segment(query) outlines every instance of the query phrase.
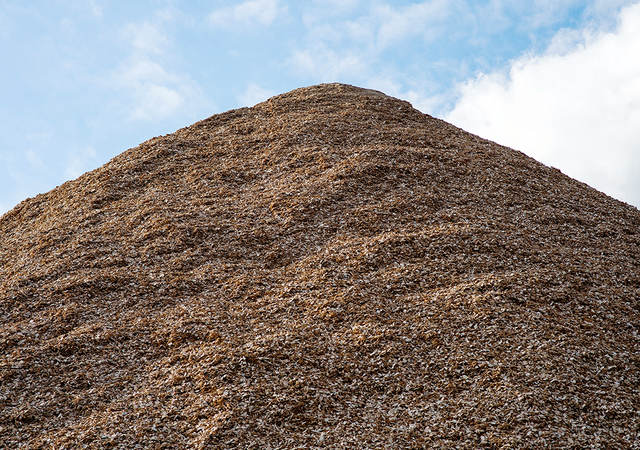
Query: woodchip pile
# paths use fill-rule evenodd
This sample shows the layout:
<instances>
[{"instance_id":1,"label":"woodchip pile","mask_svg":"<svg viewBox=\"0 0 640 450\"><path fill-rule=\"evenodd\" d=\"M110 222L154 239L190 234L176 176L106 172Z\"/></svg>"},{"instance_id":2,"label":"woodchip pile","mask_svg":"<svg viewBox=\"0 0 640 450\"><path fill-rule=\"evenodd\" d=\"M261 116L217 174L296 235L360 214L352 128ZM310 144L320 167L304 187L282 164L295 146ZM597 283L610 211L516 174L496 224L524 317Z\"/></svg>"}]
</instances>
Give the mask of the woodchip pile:
<instances>
[{"instance_id":1,"label":"woodchip pile","mask_svg":"<svg viewBox=\"0 0 640 450\"><path fill-rule=\"evenodd\" d=\"M294 90L252 107L226 112L127 150L102 167L22 203L0 218L0 447L245 448L480 447L638 447L640 427L640 212L520 153L468 133L378 92L337 83Z\"/></svg>"}]
</instances>

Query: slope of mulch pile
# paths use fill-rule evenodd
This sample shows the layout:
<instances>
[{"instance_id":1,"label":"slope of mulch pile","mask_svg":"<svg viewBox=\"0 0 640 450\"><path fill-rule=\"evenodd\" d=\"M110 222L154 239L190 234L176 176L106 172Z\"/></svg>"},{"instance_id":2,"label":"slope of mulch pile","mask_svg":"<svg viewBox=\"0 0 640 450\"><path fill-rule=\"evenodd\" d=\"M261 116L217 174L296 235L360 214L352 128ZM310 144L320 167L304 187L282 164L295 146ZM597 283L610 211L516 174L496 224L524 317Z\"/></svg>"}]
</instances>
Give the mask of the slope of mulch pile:
<instances>
[{"instance_id":1,"label":"slope of mulch pile","mask_svg":"<svg viewBox=\"0 0 640 450\"><path fill-rule=\"evenodd\" d=\"M522 154L470 134L381 93L338 83L295 90L252 107L228 111L126 151L105 165L47 193L24 201L0 218L0 447L234 447L363 447L472 446L519 447L631 447L640 441L640 212Z\"/></svg>"}]
</instances>

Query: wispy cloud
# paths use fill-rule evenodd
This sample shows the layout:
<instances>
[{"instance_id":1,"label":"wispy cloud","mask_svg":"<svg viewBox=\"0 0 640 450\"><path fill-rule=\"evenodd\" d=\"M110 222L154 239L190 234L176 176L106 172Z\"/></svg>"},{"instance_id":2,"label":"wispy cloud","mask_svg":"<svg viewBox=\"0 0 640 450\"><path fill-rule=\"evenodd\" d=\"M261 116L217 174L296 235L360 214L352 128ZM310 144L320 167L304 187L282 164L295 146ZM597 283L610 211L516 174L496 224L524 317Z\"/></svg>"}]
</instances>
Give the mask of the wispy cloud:
<instances>
[{"instance_id":1,"label":"wispy cloud","mask_svg":"<svg viewBox=\"0 0 640 450\"><path fill-rule=\"evenodd\" d=\"M286 11L286 6L281 6L278 0L248 0L232 6L220 8L211 12L208 17L209 22L213 25L227 28L239 25L246 25L257 24L267 26L273 23L278 17Z\"/></svg>"},{"instance_id":2,"label":"wispy cloud","mask_svg":"<svg viewBox=\"0 0 640 450\"><path fill-rule=\"evenodd\" d=\"M374 2L351 2L344 8L332 8L334 0L316 0L302 10L302 21L306 32L293 44L287 62L296 74L307 76L316 81L341 79L356 83L378 78L391 79L405 85L404 91L413 90L423 104L440 111L453 100L451 87L455 82L466 79L478 71L504 64L521 50L524 42L530 41L529 52L548 44L549 30L568 20L600 23L616 11L616 7L632 0L591 0L587 2L576 0L536 0L529 2L518 2L510 0L489 0L482 2L467 0L426 0L411 2L378 1ZM466 52L468 57L460 59L460 52ZM571 38L571 32L565 32L565 38ZM436 85L433 80L447 80Z\"/></svg>"},{"instance_id":3,"label":"wispy cloud","mask_svg":"<svg viewBox=\"0 0 640 450\"><path fill-rule=\"evenodd\" d=\"M427 89L419 88L422 78L408 74L416 68L405 67L395 61L395 48L401 53L406 53L405 44L410 48L416 48L412 40L418 39L420 48L424 43L434 42L446 32L446 25L452 21L452 17L464 10L464 0L428 0L405 5L389 2L353 2L338 13L329 14L326 7L320 11L319 5L332 2L313 1L313 7L305 11L302 17L306 30L305 36L291 52L287 62L296 74L310 77L314 82L329 81L345 81L381 89L389 94L411 99L420 109L432 111L435 107L435 97L427 93ZM362 5L357 11L352 11L356 5ZM350 14L342 16L345 11L350 11Z\"/></svg>"},{"instance_id":4,"label":"wispy cloud","mask_svg":"<svg viewBox=\"0 0 640 450\"><path fill-rule=\"evenodd\" d=\"M310 7L307 11L307 17L329 17L333 16L333 17L345 14L351 12L360 5L362 4L362 0L313 0L310 3Z\"/></svg>"},{"instance_id":5,"label":"wispy cloud","mask_svg":"<svg viewBox=\"0 0 640 450\"><path fill-rule=\"evenodd\" d=\"M72 179L76 178L85 172L93 169L98 166L97 157L97 151L92 147L87 147L81 151L77 152L70 156L65 169L65 177L68 179Z\"/></svg>"},{"instance_id":6,"label":"wispy cloud","mask_svg":"<svg viewBox=\"0 0 640 450\"><path fill-rule=\"evenodd\" d=\"M185 75L178 74L167 71L161 64L150 59L137 60L136 58L131 58L125 62L115 74L115 78L119 85L129 92L130 100L128 117L133 120L150 120L166 118L178 112L190 102L197 105L200 90L196 83L191 80Z\"/></svg>"},{"instance_id":7,"label":"wispy cloud","mask_svg":"<svg viewBox=\"0 0 640 450\"><path fill-rule=\"evenodd\" d=\"M130 55L113 74L112 79L115 86L121 89L127 94L129 101L126 107L129 119L144 121L167 118L190 106L201 104L204 97L198 84L187 75L171 70L169 65L165 64L165 60L170 59L172 43L165 28L166 23L173 19L172 14L166 10L156 13L154 20L140 23L130 23L123 28L122 35L130 47Z\"/></svg>"},{"instance_id":8,"label":"wispy cloud","mask_svg":"<svg viewBox=\"0 0 640 450\"><path fill-rule=\"evenodd\" d=\"M306 44L317 47L324 44L334 50L333 46L339 46L343 49L362 54L378 54L390 46L409 38L418 36L428 40L434 39L445 31L442 26L455 11L462 9L460 0L429 0L402 6L391 3L377 2L371 3L359 14L337 21L323 9L324 13L320 13L316 8L303 15L303 21L307 29ZM343 8L336 11L345 11Z\"/></svg>"},{"instance_id":9,"label":"wispy cloud","mask_svg":"<svg viewBox=\"0 0 640 450\"><path fill-rule=\"evenodd\" d=\"M470 131L524 151L547 164L551 164L609 194L640 205L640 129L640 59L630 56L640 54L640 4L626 8L620 14L618 26L611 32L584 30L579 34L559 35L543 55L521 57L513 62L508 71L483 74L459 86L460 99L446 119Z\"/></svg>"},{"instance_id":10,"label":"wispy cloud","mask_svg":"<svg viewBox=\"0 0 640 450\"><path fill-rule=\"evenodd\" d=\"M532 29L549 26L558 22L565 14L569 10L577 5L584 4L584 0L535 0L530 2L524 2L508 5L508 7L512 7L523 8L515 11L522 17L523 15L526 19L523 23L524 26ZM506 2L500 2L504 4Z\"/></svg>"},{"instance_id":11,"label":"wispy cloud","mask_svg":"<svg viewBox=\"0 0 640 450\"><path fill-rule=\"evenodd\" d=\"M621 8L632 5L639 0L591 0L588 4L586 12L589 17L597 19L602 23L605 23L611 19L615 20Z\"/></svg>"},{"instance_id":12,"label":"wispy cloud","mask_svg":"<svg viewBox=\"0 0 640 450\"><path fill-rule=\"evenodd\" d=\"M96 17L101 18L103 15L103 7L101 3L97 0L89 0L87 4L92 14Z\"/></svg>"},{"instance_id":13,"label":"wispy cloud","mask_svg":"<svg viewBox=\"0 0 640 450\"><path fill-rule=\"evenodd\" d=\"M457 8L459 2L446 0L432 0L401 7L396 7L389 4L383 4L373 9L372 13L377 32L377 44L380 49L385 48L394 43L412 36L421 36L426 39L434 39L445 31L442 26Z\"/></svg>"},{"instance_id":14,"label":"wispy cloud","mask_svg":"<svg viewBox=\"0 0 640 450\"><path fill-rule=\"evenodd\" d=\"M252 106L269 98L277 94L276 92L268 89L266 89L255 83L250 83L246 88L243 93L238 96L238 101L240 105L245 106Z\"/></svg>"},{"instance_id":15,"label":"wispy cloud","mask_svg":"<svg viewBox=\"0 0 640 450\"><path fill-rule=\"evenodd\" d=\"M365 74L368 70L368 65L365 59L360 55L355 52L345 51L336 51L321 44L319 44L313 48L295 51L289 59L288 63L297 72L304 75L311 75L318 81L336 81L342 78L356 76Z\"/></svg>"},{"instance_id":16,"label":"wispy cloud","mask_svg":"<svg viewBox=\"0 0 640 450\"><path fill-rule=\"evenodd\" d=\"M143 22L141 23L131 23L125 26L123 32L124 37L136 51L151 54L161 54L165 52L169 43L166 33L157 25L149 22Z\"/></svg>"}]
</instances>

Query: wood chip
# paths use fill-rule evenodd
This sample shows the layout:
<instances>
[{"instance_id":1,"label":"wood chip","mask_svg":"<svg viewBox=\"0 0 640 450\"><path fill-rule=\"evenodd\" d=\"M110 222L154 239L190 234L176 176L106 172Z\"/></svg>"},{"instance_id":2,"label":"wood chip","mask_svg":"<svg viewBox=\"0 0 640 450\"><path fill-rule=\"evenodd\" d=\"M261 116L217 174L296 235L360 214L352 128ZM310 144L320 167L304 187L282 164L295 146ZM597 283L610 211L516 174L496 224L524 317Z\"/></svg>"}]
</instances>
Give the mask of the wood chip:
<instances>
[{"instance_id":1,"label":"wood chip","mask_svg":"<svg viewBox=\"0 0 640 450\"><path fill-rule=\"evenodd\" d=\"M225 112L125 151L105 165L38 197L27 199L0 218L0 448L142 447L299 448L520 447L629 448L640 443L640 212L514 150L487 141L413 109L409 103L373 91L340 84L326 84L289 92L252 107Z\"/></svg>"}]
</instances>

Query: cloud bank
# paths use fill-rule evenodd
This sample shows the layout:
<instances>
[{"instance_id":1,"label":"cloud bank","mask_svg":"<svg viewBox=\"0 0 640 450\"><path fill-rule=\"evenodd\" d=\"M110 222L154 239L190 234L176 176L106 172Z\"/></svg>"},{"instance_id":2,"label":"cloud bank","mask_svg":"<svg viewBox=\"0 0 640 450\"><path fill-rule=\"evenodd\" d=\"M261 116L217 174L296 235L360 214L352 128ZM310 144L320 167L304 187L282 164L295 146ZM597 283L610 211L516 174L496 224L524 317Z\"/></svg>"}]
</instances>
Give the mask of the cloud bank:
<instances>
[{"instance_id":1,"label":"cloud bank","mask_svg":"<svg viewBox=\"0 0 640 450\"><path fill-rule=\"evenodd\" d=\"M558 32L545 54L524 56L512 62L508 71L483 74L459 86L459 99L445 119L469 131L522 151L610 195L636 205L640 205L640 26L640 3L621 10L616 28L608 32L591 30Z\"/></svg>"}]
</instances>

